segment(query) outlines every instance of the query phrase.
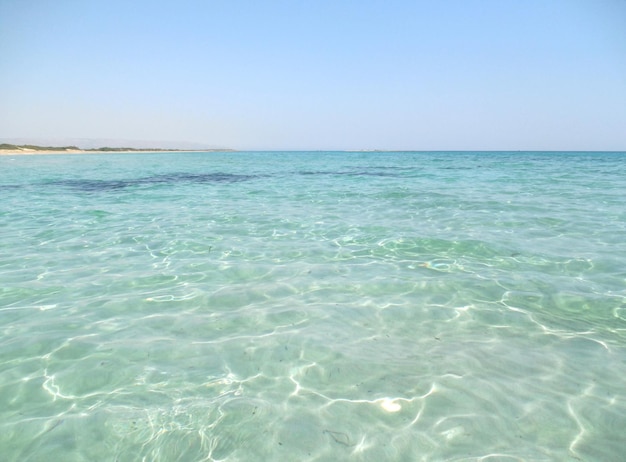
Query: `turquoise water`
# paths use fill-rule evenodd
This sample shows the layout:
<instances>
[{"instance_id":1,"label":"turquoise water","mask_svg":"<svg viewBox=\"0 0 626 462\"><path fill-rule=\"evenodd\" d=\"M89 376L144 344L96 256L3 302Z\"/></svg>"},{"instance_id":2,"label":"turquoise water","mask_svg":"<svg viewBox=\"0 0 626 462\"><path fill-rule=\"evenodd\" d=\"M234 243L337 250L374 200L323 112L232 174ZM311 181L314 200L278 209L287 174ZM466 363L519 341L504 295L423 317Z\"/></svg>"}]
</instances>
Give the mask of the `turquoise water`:
<instances>
[{"instance_id":1,"label":"turquoise water","mask_svg":"<svg viewBox=\"0 0 626 462\"><path fill-rule=\"evenodd\" d=\"M182 153L0 157L0 453L5 461L255 461L259 460L352 461L483 461L624 460L626 413L626 153L313 153Z\"/></svg>"}]
</instances>

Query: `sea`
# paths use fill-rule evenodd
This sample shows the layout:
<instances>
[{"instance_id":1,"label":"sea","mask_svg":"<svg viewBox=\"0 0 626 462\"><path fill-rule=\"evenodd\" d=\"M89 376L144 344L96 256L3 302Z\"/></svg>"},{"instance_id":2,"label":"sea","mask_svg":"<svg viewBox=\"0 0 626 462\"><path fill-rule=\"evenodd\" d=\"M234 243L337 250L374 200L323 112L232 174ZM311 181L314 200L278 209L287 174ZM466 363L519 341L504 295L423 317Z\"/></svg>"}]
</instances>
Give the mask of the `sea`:
<instances>
[{"instance_id":1,"label":"sea","mask_svg":"<svg viewBox=\"0 0 626 462\"><path fill-rule=\"evenodd\" d=\"M8 461L624 461L626 444L626 152L163 152L157 153L1 156L0 163L0 460Z\"/></svg>"}]
</instances>

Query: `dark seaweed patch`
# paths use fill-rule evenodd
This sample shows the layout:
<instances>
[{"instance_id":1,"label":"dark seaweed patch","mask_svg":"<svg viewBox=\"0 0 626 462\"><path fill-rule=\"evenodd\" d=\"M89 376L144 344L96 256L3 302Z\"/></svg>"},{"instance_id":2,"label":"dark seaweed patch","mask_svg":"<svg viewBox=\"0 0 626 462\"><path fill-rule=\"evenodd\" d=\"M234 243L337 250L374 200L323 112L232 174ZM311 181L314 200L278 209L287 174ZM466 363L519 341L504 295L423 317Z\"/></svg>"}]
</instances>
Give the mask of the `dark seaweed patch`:
<instances>
[{"instance_id":1,"label":"dark seaweed patch","mask_svg":"<svg viewBox=\"0 0 626 462\"><path fill-rule=\"evenodd\" d=\"M395 177L400 176L393 173L378 171L356 170L344 170L342 171L301 171L297 174L308 176L318 175L337 176L350 176L359 177L363 176L378 177Z\"/></svg>"},{"instance_id":2,"label":"dark seaweed patch","mask_svg":"<svg viewBox=\"0 0 626 462\"><path fill-rule=\"evenodd\" d=\"M0 191L5 190L11 190L20 189L21 187L21 185L13 184L7 184L5 185L0 185Z\"/></svg>"},{"instance_id":3,"label":"dark seaweed patch","mask_svg":"<svg viewBox=\"0 0 626 462\"><path fill-rule=\"evenodd\" d=\"M257 177L252 175L240 175L224 173L171 173L173 174L159 175L135 179L119 180L100 180L78 179L59 180L48 183L53 185L66 187L83 192L103 192L120 190L126 188L166 184L192 183L201 184L228 183L235 183L250 180Z\"/></svg>"},{"instance_id":4,"label":"dark seaweed patch","mask_svg":"<svg viewBox=\"0 0 626 462\"><path fill-rule=\"evenodd\" d=\"M125 188L129 186L130 182L122 180L109 181L105 180L61 180L57 181L51 182L52 185L68 187L77 190L85 192L111 191Z\"/></svg>"}]
</instances>

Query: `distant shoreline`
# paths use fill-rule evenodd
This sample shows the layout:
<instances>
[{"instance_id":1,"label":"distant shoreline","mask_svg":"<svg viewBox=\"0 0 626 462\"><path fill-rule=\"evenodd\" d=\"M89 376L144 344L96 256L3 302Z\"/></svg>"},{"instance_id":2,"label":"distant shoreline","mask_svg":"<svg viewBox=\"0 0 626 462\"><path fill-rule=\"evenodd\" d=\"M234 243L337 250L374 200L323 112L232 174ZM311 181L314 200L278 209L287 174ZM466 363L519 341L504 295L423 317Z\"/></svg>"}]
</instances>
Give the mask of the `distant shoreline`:
<instances>
[{"instance_id":1,"label":"distant shoreline","mask_svg":"<svg viewBox=\"0 0 626 462\"><path fill-rule=\"evenodd\" d=\"M121 154L144 153L168 153L179 152L183 153L192 152L235 152L231 149L171 149L149 148L111 148L107 147L91 149L81 149L74 146L68 147L46 147L30 145L24 145L20 146L4 144L0 146L0 156L5 155L40 155L69 154L73 155L90 154Z\"/></svg>"}]
</instances>

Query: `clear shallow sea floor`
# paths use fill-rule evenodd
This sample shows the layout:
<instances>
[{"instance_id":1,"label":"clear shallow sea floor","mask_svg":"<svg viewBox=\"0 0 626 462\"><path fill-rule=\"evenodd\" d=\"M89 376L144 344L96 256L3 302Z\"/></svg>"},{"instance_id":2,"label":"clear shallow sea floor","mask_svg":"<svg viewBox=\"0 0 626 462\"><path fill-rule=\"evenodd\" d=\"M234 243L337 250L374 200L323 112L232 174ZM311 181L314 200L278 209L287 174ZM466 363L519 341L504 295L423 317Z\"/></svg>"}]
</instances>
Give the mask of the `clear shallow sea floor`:
<instances>
[{"instance_id":1,"label":"clear shallow sea floor","mask_svg":"<svg viewBox=\"0 0 626 462\"><path fill-rule=\"evenodd\" d=\"M0 157L0 453L5 461L212 461L282 460L314 461L474 461L621 461L626 449L626 259L625 153L164 153L158 154Z\"/></svg>"}]
</instances>

